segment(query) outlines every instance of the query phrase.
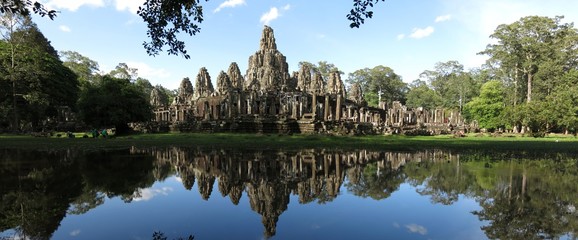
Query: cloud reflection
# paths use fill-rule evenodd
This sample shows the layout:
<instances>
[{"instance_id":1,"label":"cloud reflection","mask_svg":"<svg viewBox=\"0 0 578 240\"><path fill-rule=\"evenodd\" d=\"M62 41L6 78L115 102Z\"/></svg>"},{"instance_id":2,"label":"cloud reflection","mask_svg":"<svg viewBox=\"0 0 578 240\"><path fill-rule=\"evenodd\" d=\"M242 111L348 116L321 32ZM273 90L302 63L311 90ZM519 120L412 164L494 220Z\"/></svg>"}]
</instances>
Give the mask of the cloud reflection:
<instances>
[{"instance_id":1,"label":"cloud reflection","mask_svg":"<svg viewBox=\"0 0 578 240\"><path fill-rule=\"evenodd\" d=\"M70 236L78 236L81 232L82 231L78 229L76 230L72 230L74 231L70 232Z\"/></svg>"},{"instance_id":2,"label":"cloud reflection","mask_svg":"<svg viewBox=\"0 0 578 240\"><path fill-rule=\"evenodd\" d=\"M152 188L142 189L139 190L140 194L139 193L140 197L132 199L135 201L147 201L159 195L168 195L168 193L173 191L173 188L169 187L162 187L164 188L156 189Z\"/></svg>"},{"instance_id":3,"label":"cloud reflection","mask_svg":"<svg viewBox=\"0 0 578 240\"><path fill-rule=\"evenodd\" d=\"M410 232L414 233L418 233L422 235L426 235L427 233L427 229L423 226L416 224L408 224L410 225L405 225L405 226Z\"/></svg>"}]
</instances>

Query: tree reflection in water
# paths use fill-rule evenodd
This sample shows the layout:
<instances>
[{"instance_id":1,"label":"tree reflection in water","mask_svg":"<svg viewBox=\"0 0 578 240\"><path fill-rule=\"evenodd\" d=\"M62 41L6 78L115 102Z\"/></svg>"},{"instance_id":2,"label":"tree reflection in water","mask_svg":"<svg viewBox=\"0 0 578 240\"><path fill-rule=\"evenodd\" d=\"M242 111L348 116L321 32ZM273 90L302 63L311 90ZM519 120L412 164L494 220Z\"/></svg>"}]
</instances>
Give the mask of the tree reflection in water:
<instances>
[{"instance_id":1,"label":"tree reflection in water","mask_svg":"<svg viewBox=\"0 0 578 240\"><path fill-rule=\"evenodd\" d=\"M42 152L11 150L0 150L1 201L0 206L0 232L15 230L17 235L32 239L49 239L67 214L83 214L103 204L106 198L118 197L127 202L139 198L143 189L174 175L180 176L184 189L191 190L196 185L203 200L209 200L216 182L221 195L237 206L244 193L248 198L251 209L261 215L265 238L275 236L278 219L288 207L291 195L296 195L300 204L331 202L338 197L342 188L359 197L379 200L388 198L406 182L417 188L417 193L429 197L433 203L453 204L461 197L476 199L482 209L473 213L488 224L482 227L488 238L504 239L578 237L578 197L578 164L576 158L560 155L550 159L543 157L531 160L511 159L501 156L497 159L487 155L460 155L434 150L410 153L393 152L305 150L291 151L240 151L233 149L163 148L133 149L93 152L62 151Z\"/></svg>"}]
</instances>

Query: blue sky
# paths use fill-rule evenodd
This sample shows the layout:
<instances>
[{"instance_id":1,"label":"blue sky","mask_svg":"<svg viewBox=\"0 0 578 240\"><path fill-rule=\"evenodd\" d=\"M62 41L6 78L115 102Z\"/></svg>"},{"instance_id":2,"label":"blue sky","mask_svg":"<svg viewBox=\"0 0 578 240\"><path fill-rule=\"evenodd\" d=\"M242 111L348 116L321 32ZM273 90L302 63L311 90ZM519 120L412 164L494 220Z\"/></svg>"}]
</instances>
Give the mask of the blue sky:
<instances>
[{"instance_id":1,"label":"blue sky","mask_svg":"<svg viewBox=\"0 0 578 240\"><path fill-rule=\"evenodd\" d=\"M290 72L297 71L299 61L329 61L346 73L341 77L346 80L347 74L356 70L381 65L390 67L408 83L419 78L419 74L425 70L433 69L435 63L456 60L463 64L467 69L480 66L486 57L477 55L491 41L488 37L499 24L515 22L524 16L535 15L553 17L557 15L565 15L564 21L578 23L578 1L574 0L387 0L376 5L373 17L358 29L351 29L346 18L352 4L352 0L272 0L268 1L246 0L217 0L203 1L205 20L202 24L200 34L190 37L183 35L191 58L187 60L180 56L168 55L164 52L155 57L148 56L141 44L147 40L145 24L135 12L144 0L44 0L46 5L61 12L53 22L47 18L33 17L40 29L58 51L70 50L78 52L98 62L102 72L108 72L121 62L138 69L139 76L149 79L153 85L160 84L170 89L176 89L183 77L188 77L194 80L201 66L207 68L214 83L221 69L226 71L231 62L237 62L244 75L249 57L258 50L261 32L265 23L274 29L278 48L287 58Z\"/></svg>"}]
</instances>

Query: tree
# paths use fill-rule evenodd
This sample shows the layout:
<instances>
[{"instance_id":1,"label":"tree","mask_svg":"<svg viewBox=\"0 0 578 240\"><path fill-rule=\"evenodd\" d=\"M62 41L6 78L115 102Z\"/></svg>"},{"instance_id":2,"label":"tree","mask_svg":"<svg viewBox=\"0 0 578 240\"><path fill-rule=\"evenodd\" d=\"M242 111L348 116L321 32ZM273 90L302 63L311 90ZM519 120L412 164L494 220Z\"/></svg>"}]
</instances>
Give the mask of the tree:
<instances>
[{"instance_id":1,"label":"tree","mask_svg":"<svg viewBox=\"0 0 578 240\"><path fill-rule=\"evenodd\" d=\"M132 122L145 121L151 120L152 112L150 104L139 90L137 86L126 79L119 79L106 75L102 77L101 84L88 86L82 93L78 101L79 117L86 123L95 127L116 127L117 134L122 134L128 132L128 123Z\"/></svg>"},{"instance_id":2,"label":"tree","mask_svg":"<svg viewBox=\"0 0 578 240\"><path fill-rule=\"evenodd\" d=\"M11 59L9 64L4 64L2 69L6 70L4 76L9 77L2 80L11 81L11 84L3 84L5 86L4 91L5 93L12 92L12 107L3 107L3 112L7 113L4 116L12 115L12 120L10 123L12 130L17 130L19 127L19 121L17 107L16 87L15 70L16 65L15 56L17 45L18 43L10 36L22 25L23 19L20 15L8 12L0 17L0 33L3 39L6 43L3 49L9 49L9 51L2 51L3 57ZM7 99L8 95L3 96ZM8 103L8 100L2 102ZM7 89L11 86L10 90Z\"/></svg>"},{"instance_id":3,"label":"tree","mask_svg":"<svg viewBox=\"0 0 578 240\"><path fill-rule=\"evenodd\" d=\"M443 107L462 110L463 105L471 99L475 94L475 88L476 86L470 74L464 71L464 66L457 61L449 61L445 62L439 62L435 64L435 70L425 70L420 76L428 81L429 85L441 96Z\"/></svg>"},{"instance_id":4,"label":"tree","mask_svg":"<svg viewBox=\"0 0 578 240\"><path fill-rule=\"evenodd\" d=\"M306 66L311 72L311 74L316 73L320 73L325 83L328 79L330 73L334 72L338 72L342 75L344 73L337 68L333 63L329 63L326 61L320 61L316 64L305 61L301 61L298 65L300 69L302 66Z\"/></svg>"},{"instance_id":5,"label":"tree","mask_svg":"<svg viewBox=\"0 0 578 240\"><path fill-rule=\"evenodd\" d=\"M78 79L81 84L86 83L90 83L94 84L98 78L97 74L99 71L99 64L95 61L74 51L64 51L59 53L65 60L63 64L74 72L78 77Z\"/></svg>"},{"instance_id":6,"label":"tree","mask_svg":"<svg viewBox=\"0 0 578 240\"><path fill-rule=\"evenodd\" d=\"M65 106L74 107L77 99L79 89L78 84L77 77L71 70L64 66L57 53L50 43L38 29L29 17L24 17L22 24L17 30L12 32L8 42L12 42L10 49L0 49L1 52L10 52L11 57L7 58L1 57L0 61L3 66L10 66L3 69L10 69L6 74L12 81L13 110L15 115L18 115L21 121L17 121L13 127L18 128L22 123L29 126L33 130L44 120L48 117L57 117L59 108Z\"/></svg>"},{"instance_id":7,"label":"tree","mask_svg":"<svg viewBox=\"0 0 578 240\"><path fill-rule=\"evenodd\" d=\"M0 0L0 13L18 14L24 16L30 15L30 10L35 13L43 17L47 16L51 19L55 18L57 12L54 10L47 10L44 5L37 1L32 2L31 0Z\"/></svg>"},{"instance_id":8,"label":"tree","mask_svg":"<svg viewBox=\"0 0 578 240\"><path fill-rule=\"evenodd\" d=\"M412 83L406 96L407 98L406 105L412 108L423 107L426 109L434 109L442 106L442 100L440 95L435 91L428 86L426 82L418 79Z\"/></svg>"},{"instance_id":9,"label":"tree","mask_svg":"<svg viewBox=\"0 0 578 240\"><path fill-rule=\"evenodd\" d=\"M405 102L405 95L407 91L407 84L402 81L401 76L397 75L391 68L380 65L371 69L367 68L358 70L350 74L346 80L348 84L358 83L360 84L365 95L364 96L370 106L378 107L380 101L390 104L394 101L398 101Z\"/></svg>"},{"instance_id":10,"label":"tree","mask_svg":"<svg viewBox=\"0 0 578 240\"><path fill-rule=\"evenodd\" d=\"M492 130L504 125L501 117L505 108L503 86L501 82L496 80L492 80L484 84L481 89L480 95L465 105L465 116L471 120L476 120L478 123L480 128L483 128Z\"/></svg>"},{"instance_id":11,"label":"tree","mask_svg":"<svg viewBox=\"0 0 578 240\"><path fill-rule=\"evenodd\" d=\"M147 101L150 101L150 97L151 93L154 88L154 87L150 82L149 80L144 78L138 77L134 83L136 87L143 95Z\"/></svg>"},{"instance_id":12,"label":"tree","mask_svg":"<svg viewBox=\"0 0 578 240\"><path fill-rule=\"evenodd\" d=\"M497 39L498 43L488 45L482 53L491 56L487 64L496 69L497 76L503 80L509 94L506 109L514 126L528 127L533 131L545 131L556 130L558 123L557 112L551 110L559 106L568 106L567 103L559 102L573 94L564 92L572 88L557 88L562 85L573 86L568 84L569 78L565 77L568 72L574 69L578 69L578 31L570 24L561 23L562 15L552 18L536 16L528 16L521 19L511 24L501 24L490 37ZM552 105L553 102L557 102L562 105ZM564 126L568 123L568 118L566 118ZM551 96L554 94L560 98Z\"/></svg>"},{"instance_id":13,"label":"tree","mask_svg":"<svg viewBox=\"0 0 578 240\"><path fill-rule=\"evenodd\" d=\"M107 74L115 78L125 79L130 80L134 80L137 78L138 74L138 69L134 68L130 68L126 63L120 63L114 68L116 69L110 70L112 71Z\"/></svg>"},{"instance_id":14,"label":"tree","mask_svg":"<svg viewBox=\"0 0 578 240\"><path fill-rule=\"evenodd\" d=\"M494 62L500 67L505 69L510 81L512 81L516 92L525 93L525 101L530 102L535 94L545 89L533 89L537 82L541 82L548 81L548 75L542 74L543 79L536 79L544 69L554 66L560 66L559 70L566 70L576 66L575 56L577 44L576 39L569 42L567 36L576 36L576 29L573 28L573 24L561 24L563 17L559 16L552 18L536 16L527 16L511 24L505 24L499 25L495 31L490 37L497 39L499 43L487 45L486 50L479 54L485 54L490 56L490 61ZM517 97L514 104L518 103L523 98ZM570 53L570 55L562 56L559 53Z\"/></svg>"}]
</instances>

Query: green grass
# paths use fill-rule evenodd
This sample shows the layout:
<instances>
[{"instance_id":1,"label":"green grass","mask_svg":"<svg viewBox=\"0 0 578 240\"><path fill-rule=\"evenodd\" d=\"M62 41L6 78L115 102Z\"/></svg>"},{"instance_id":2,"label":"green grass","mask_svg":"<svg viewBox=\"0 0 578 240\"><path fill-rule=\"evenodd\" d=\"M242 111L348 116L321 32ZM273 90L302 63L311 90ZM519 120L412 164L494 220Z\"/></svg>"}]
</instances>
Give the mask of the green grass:
<instances>
[{"instance_id":1,"label":"green grass","mask_svg":"<svg viewBox=\"0 0 578 240\"><path fill-rule=\"evenodd\" d=\"M192 133L142 134L102 139L82 138L83 133L78 133L74 139L62 137L53 137L47 138L26 136L0 135L0 148L39 149L60 149L67 148L90 149L127 148L132 146L139 147L166 147L170 146L191 147L243 148L252 149L280 148L285 149L313 148L387 150L394 151L409 151L429 149L436 149L462 151L539 152L555 152L578 153L578 139L572 136L554 135L543 138L536 138L516 136L500 137L491 137L487 136L479 137L472 135L462 138L456 138L447 135L435 136L419 136L415 137L399 136L356 136L293 135L291 136L271 134L236 134L222 133L214 134Z\"/></svg>"}]
</instances>

